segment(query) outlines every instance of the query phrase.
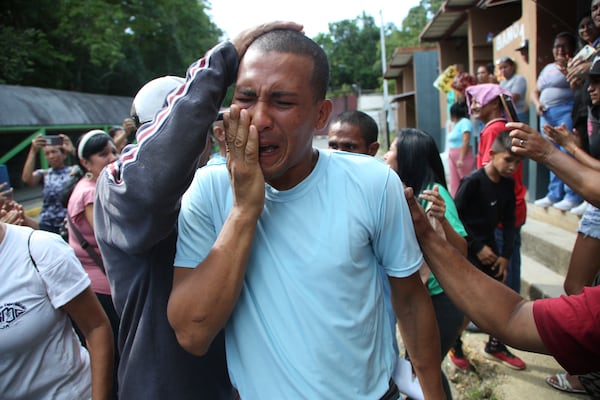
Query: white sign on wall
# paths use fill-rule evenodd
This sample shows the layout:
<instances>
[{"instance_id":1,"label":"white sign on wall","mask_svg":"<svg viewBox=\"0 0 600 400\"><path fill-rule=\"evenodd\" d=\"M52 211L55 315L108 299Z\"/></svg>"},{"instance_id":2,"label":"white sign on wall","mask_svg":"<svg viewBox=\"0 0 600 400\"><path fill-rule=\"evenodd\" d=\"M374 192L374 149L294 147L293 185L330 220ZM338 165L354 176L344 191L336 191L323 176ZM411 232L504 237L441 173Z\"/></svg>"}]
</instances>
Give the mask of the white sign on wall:
<instances>
[{"instance_id":1,"label":"white sign on wall","mask_svg":"<svg viewBox=\"0 0 600 400\"><path fill-rule=\"evenodd\" d=\"M498 34L494 39L495 51L498 52L505 48L508 45L516 41L520 43L525 40L524 28L524 24L521 22L516 22L510 26L506 29Z\"/></svg>"}]
</instances>

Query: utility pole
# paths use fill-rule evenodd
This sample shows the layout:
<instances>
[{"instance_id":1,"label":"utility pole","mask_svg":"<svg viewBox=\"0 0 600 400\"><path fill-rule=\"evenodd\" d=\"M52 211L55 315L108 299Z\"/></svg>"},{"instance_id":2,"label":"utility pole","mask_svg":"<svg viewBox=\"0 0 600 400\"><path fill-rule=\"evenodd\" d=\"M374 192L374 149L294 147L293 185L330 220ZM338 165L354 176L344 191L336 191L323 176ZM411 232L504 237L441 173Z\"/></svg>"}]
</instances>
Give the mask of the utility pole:
<instances>
[{"instance_id":1,"label":"utility pole","mask_svg":"<svg viewBox=\"0 0 600 400\"><path fill-rule=\"evenodd\" d=\"M383 78L383 95L385 118L385 133L386 145L388 149L390 146L389 123L389 107L388 88L387 79ZM383 13L380 8L380 33L382 69L382 76L384 76L386 71L386 58L385 37L384 28Z\"/></svg>"}]
</instances>

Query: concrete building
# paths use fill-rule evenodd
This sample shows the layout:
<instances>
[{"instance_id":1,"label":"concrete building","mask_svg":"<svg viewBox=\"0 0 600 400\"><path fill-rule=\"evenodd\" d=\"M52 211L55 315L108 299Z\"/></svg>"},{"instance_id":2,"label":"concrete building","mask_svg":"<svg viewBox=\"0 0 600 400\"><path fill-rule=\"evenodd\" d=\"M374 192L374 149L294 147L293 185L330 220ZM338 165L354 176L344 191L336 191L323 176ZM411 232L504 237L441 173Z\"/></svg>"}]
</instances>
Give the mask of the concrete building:
<instances>
[{"instance_id":1,"label":"concrete building","mask_svg":"<svg viewBox=\"0 0 600 400\"><path fill-rule=\"evenodd\" d=\"M510 56L516 63L518 72L528 80L528 94L534 86L541 69L552 60L552 49L554 36L561 31L569 31L577 36L577 23L585 15L590 13L591 0L558 1L546 0L446 0L422 32L420 38L421 42L435 44L440 72L449 65L460 64L467 71L474 75L477 67L482 64L492 63L504 56ZM546 169L533 162L527 162L525 166L525 182L529 189L529 200L543 196L546 192L548 174ZM537 117L534 107L530 106L530 124L537 128ZM445 132L447 114L442 111L440 115L440 130ZM440 94L438 98L441 110L446 110L446 97ZM516 49L526 44L527 48L521 52Z\"/></svg>"}]
</instances>

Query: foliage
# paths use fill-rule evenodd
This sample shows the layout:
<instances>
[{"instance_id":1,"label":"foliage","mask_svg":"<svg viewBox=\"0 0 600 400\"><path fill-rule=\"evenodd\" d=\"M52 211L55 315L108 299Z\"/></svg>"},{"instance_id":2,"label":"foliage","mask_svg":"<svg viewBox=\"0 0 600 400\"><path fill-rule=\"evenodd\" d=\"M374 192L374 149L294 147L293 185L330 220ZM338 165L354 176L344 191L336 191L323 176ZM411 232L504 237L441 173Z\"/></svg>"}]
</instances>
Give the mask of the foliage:
<instances>
[{"instance_id":1,"label":"foliage","mask_svg":"<svg viewBox=\"0 0 600 400\"><path fill-rule=\"evenodd\" d=\"M359 91L381 90L382 84L382 78L380 30L375 24L374 18L364 13L353 20L343 20L329 24L329 32L318 35L313 39L323 47L329 58L331 66L330 95L346 94ZM397 47L416 46L424 46L419 41L420 34L428 22L441 7L442 0L420 0L419 5L411 8L402 22L401 29L397 28L395 24L389 23L384 26L384 31L386 50L386 58L390 58Z\"/></svg>"},{"instance_id":2,"label":"foliage","mask_svg":"<svg viewBox=\"0 0 600 400\"><path fill-rule=\"evenodd\" d=\"M364 13L353 20L344 20L329 24L329 34L319 34L315 39L323 48L328 56L331 66L330 87L335 88L340 88L344 86L359 85L361 89L376 89L379 85L378 78L381 73L381 67L377 71L374 61L380 58L378 48L380 34L372 16L368 16Z\"/></svg>"},{"instance_id":3,"label":"foliage","mask_svg":"<svg viewBox=\"0 0 600 400\"><path fill-rule=\"evenodd\" d=\"M218 41L223 34L207 15L210 0L38 0L32 1L4 0L0 6L0 42L4 51L0 55L0 83L54 88L87 92L132 96L145 82L158 76L170 74L183 76L188 65ZM319 34L315 39L325 50L331 63L331 90L347 93L382 89L380 31L373 17L364 13L354 19L329 23L329 33ZM419 45L419 35L428 21L440 7L442 0L420 0L419 6L411 8L400 29L389 23L384 28L387 58L391 57L396 47Z\"/></svg>"},{"instance_id":4,"label":"foliage","mask_svg":"<svg viewBox=\"0 0 600 400\"><path fill-rule=\"evenodd\" d=\"M134 94L143 83L158 76L172 74L182 76L191 62L202 55L219 40L222 33L206 14L208 0L87 0L83 2L75 0L39 0L28 2L16 0L5 0L0 8L0 42L4 50L0 58L0 82L4 83L130 96Z\"/></svg>"}]
</instances>

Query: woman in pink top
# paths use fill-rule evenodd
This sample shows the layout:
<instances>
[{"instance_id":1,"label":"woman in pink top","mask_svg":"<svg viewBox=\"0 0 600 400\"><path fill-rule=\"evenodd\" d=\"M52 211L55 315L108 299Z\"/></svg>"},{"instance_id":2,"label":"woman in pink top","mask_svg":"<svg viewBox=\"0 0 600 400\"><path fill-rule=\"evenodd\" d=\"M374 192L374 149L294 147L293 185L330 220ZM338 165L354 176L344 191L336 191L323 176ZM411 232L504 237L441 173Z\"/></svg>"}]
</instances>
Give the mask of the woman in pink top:
<instances>
[{"instance_id":1,"label":"woman in pink top","mask_svg":"<svg viewBox=\"0 0 600 400\"><path fill-rule=\"evenodd\" d=\"M85 173L74 187L69 199L67 209L69 236L69 243L91 280L91 287L98 298L109 319L115 340L115 372L118 359L116 352L116 341L118 330L119 319L113 305L109 283L103 265L100 251L94 235L93 210L97 178L104 167L117 159L117 152L115 144L108 134L101 130L92 130L83 135L79 140L77 148L78 161L81 168Z\"/></svg>"}]
</instances>

